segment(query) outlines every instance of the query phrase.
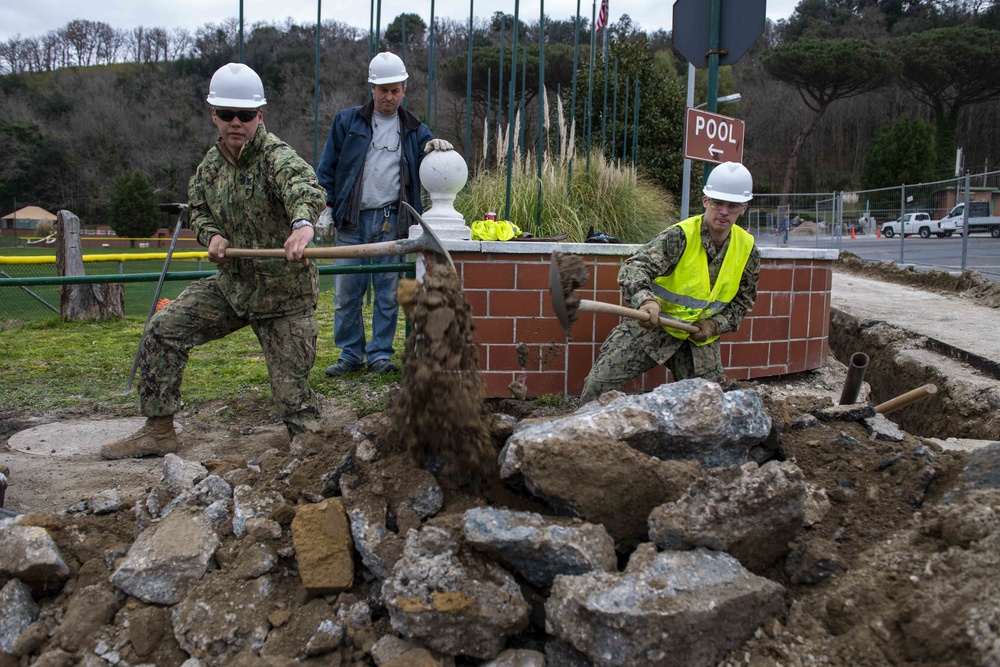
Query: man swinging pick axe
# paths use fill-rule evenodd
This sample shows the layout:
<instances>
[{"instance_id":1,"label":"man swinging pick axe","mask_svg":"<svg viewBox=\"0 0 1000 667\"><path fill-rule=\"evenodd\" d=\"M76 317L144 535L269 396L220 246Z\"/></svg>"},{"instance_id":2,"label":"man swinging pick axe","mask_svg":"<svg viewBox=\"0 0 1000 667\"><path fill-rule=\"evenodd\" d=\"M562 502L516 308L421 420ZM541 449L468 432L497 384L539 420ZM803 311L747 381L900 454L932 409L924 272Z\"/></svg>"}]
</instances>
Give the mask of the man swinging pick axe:
<instances>
[{"instance_id":1,"label":"man swinging pick axe","mask_svg":"<svg viewBox=\"0 0 1000 667\"><path fill-rule=\"evenodd\" d=\"M647 321L625 319L611 332L602 346L599 357L587 377L580 399L581 405L598 398L605 392L620 389L631 379L658 365L666 365L675 380L703 377L708 379L725 380L719 348L718 335L736 330L755 302L760 268L760 254L751 235L735 223L752 198L752 175L742 164L728 162L719 165L711 172L703 189L704 213L670 226L651 240L625 262L617 277L623 296L633 307L648 314ZM694 333L659 324L660 313L670 318L692 323L700 330Z\"/></svg>"}]
</instances>

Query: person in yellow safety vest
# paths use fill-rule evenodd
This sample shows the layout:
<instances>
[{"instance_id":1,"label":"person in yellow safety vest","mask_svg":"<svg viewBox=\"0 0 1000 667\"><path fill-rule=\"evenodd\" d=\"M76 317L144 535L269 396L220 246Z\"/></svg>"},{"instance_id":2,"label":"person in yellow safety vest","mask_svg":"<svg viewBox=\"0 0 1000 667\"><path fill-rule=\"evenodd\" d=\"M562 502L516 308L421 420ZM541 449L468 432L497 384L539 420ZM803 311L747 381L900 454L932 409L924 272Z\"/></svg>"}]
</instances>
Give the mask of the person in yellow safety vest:
<instances>
[{"instance_id":1,"label":"person in yellow safety vest","mask_svg":"<svg viewBox=\"0 0 1000 667\"><path fill-rule=\"evenodd\" d=\"M620 390L630 380L659 365L665 365L675 380L701 377L726 383L719 348L718 335L736 330L755 302L760 268L760 254L751 235L735 224L752 198L752 175L742 164L728 162L717 166L710 174L703 189L704 212L670 226L643 246L624 263L617 278L626 304L647 314L648 321L624 319L607 337L587 378L580 399L580 405L596 399L607 391ZM659 325L660 313L667 317L693 323L701 330L697 334Z\"/></svg>"}]
</instances>

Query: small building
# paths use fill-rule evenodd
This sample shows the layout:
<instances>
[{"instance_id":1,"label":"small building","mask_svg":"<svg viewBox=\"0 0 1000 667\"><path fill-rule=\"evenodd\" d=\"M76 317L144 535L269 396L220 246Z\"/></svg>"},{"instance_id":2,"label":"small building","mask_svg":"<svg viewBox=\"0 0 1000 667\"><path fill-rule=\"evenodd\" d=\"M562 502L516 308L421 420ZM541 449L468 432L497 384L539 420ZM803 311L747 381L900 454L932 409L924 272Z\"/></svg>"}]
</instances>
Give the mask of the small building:
<instances>
[{"instance_id":1,"label":"small building","mask_svg":"<svg viewBox=\"0 0 1000 667\"><path fill-rule=\"evenodd\" d=\"M8 230L20 230L33 231L37 229L40 222L45 221L49 221L55 223L57 216L37 206L26 206L0 218L0 229Z\"/></svg>"}]
</instances>

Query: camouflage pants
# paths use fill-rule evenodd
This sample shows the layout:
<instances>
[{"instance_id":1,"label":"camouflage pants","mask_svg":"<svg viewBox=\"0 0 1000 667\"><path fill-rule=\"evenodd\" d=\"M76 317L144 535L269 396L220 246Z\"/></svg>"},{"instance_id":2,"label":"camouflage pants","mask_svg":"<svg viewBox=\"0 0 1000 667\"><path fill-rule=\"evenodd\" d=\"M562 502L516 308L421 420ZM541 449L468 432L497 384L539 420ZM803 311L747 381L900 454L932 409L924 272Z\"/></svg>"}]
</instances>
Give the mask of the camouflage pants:
<instances>
[{"instance_id":1,"label":"camouflage pants","mask_svg":"<svg viewBox=\"0 0 1000 667\"><path fill-rule=\"evenodd\" d=\"M142 415L149 417L172 415L180 409L182 376L192 348L223 337L246 326L251 326L261 345L268 371L272 393L278 413L291 435L304 431L306 421L319 419L319 399L308 383L308 376L315 362L318 327L313 310L278 317L263 319L248 318L237 314L227 301L214 279L203 279L190 284L179 297L153 316L140 352L137 387Z\"/></svg>"},{"instance_id":2,"label":"camouflage pants","mask_svg":"<svg viewBox=\"0 0 1000 667\"><path fill-rule=\"evenodd\" d=\"M627 330L625 326L619 324L609 335L602 346L599 355L586 379L580 399L580 405L595 400L607 391L621 390L628 381L659 365L658 361L648 354L644 348ZM697 377L716 379L723 374L718 340L695 351L690 342L673 339L677 344L672 353L667 350L663 363L671 373L675 381Z\"/></svg>"}]
</instances>

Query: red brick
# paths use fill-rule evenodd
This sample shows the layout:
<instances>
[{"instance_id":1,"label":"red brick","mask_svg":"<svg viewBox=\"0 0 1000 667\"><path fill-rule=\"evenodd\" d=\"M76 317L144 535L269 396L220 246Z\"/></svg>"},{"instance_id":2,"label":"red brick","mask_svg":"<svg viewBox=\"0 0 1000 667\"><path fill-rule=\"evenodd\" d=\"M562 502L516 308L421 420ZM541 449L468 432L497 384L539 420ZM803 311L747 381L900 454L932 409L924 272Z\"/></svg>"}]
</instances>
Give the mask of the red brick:
<instances>
[{"instance_id":1,"label":"red brick","mask_svg":"<svg viewBox=\"0 0 1000 667\"><path fill-rule=\"evenodd\" d=\"M515 288L515 265L511 263L497 262L492 263L480 262L467 262L463 268L463 284L465 288L511 289Z\"/></svg>"},{"instance_id":2,"label":"red brick","mask_svg":"<svg viewBox=\"0 0 1000 667\"><path fill-rule=\"evenodd\" d=\"M509 344L514 338L514 320L510 318L492 318L480 317L474 319L474 327L475 325L474 338L475 342L482 344L492 343L501 344Z\"/></svg>"},{"instance_id":3,"label":"red brick","mask_svg":"<svg viewBox=\"0 0 1000 667\"><path fill-rule=\"evenodd\" d=\"M789 345L787 341L772 342L769 347L769 360L772 365L786 366L788 362L789 352Z\"/></svg>"},{"instance_id":4,"label":"red brick","mask_svg":"<svg viewBox=\"0 0 1000 667\"><path fill-rule=\"evenodd\" d=\"M489 352L489 346L481 344L477 346L478 362L478 368L482 371L489 370L488 362Z\"/></svg>"},{"instance_id":5,"label":"red brick","mask_svg":"<svg viewBox=\"0 0 1000 667\"><path fill-rule=\"evenodd\" d=\"M472 311L474 316L485 316L488 311L488 292L484 290L465 290L465 297Z\"/></svg>"},{"instance_id":6,"label":"red brick","mask_svg":"<svg viewBox=\"0 0 1000 667\"><path fill-rule=\"evenodd\" d=\"M791 308L791 292L775 292L770 294L770 302L771 310L770 314L773 316L786 316L790 314Z\"/></svg>"},{"instance_id":7,"label":"red brick","mask_svg":"<svg viewBox=\"0 0 1000 667\"><path fill-rule=\"evenodd\" d=\"M567 381L567 391L573 395L581 394L584 381L591 369L596 358L598 349L594 344L569 343L568 356Z\"/></svg>"},{"instance_id":8,"label":"red brick","mask_svg":"<svg viewBox=\"0 0 1000 667\"><path fill-rule=\"evenodd\" d=\"M545 343L564 343L566 339L565 332L554 315L550 317L528 318L518 318L514 319L516 330L516 342L547 344ZM513 336L507 340L514 340Z\"/></svg>"},{"instance_id":9,"label":"red brick","mask_svg":"<svg viewBox=\"0 0 1000 667\"><path fill-rule=\"evenodd\" d=\"M827 292L831 290L832 286L832 268L820 266L814 266L812 276L812 290L815 291Z\"/></svg>"},{"instance_id":10,"label":"red brick","mask_svg":"<svg viewBox=\"0 0 1000 667\"><path fill-rule=\"evenodd\" d=\"M783 366L766 366L747 369L741 369L746 372L746 376L739 378L732 378L735 379L746 379L766 377L770 377L780 375L787 374L787 367Z\"/></svg>"},{"instance_id":11,"label":"red brick","mask_svg":"<svg viewBox=\"0 0 1000 667\"><path fill-rule=\"evenodd\" d=\"M725 374L732 380L747 380L751 378L751 369L741 368L737 368L731 370L727 369Z\"/></svg>"},{"instance_id":12,"label":"red brick","mask_svg":"<svg viewBox=\"0 0 1000 667\"><path fill-rule=\"evenodd\" d=\"M527 396L534 398L541 396L554 394L561 395L565 395L565 375L560 372L540 372L536 373L528 373L524 381L528 391Z\"/></svg>"},{"instance_id":13,"label":"red brick","mask_svg":"<svg viewBox=\"0 0 1000 667\"><path fill-rule=\"evenodd\" d=\"M768 267L762 266L758 283L758 291L777 292L787 292L791 290L792 284L793 271L791 267Z\"/></svg>"},{"instance_id":14,"label":"red brick","mask_svg":"<svg viewBox=\"0 0 1000 667\"><path fill-rule=\"evenodd\" d=\"M733 343L750 341L752 338L753 324L757 317L746 317L741 323L739 329L733 332L729 332L721 335L721 340Z\"/></svg>"},{"instance_id":15,"label":"red brick","mask_svg":"<svg viewBox=\"0 0 1000 667\"><path fill-rule=\"evenodd\" d=\"M550 268L548 263L540 264L534 264L518 263L516 266L516 287L519 289L530 289L548 291L550 282L549 275Z\"/></svg>"},{"instance_id":16,"label":"red brick","mask_svg":"<svg viewBox=\"0 0 1000 667\"><path fill-rule=\"evenodd\" d=\"M792 291L798 293L809 292L812 286L812 272L810 267L799 267L795 268L792 283Z\"/></svg>"},{"instance_id":17,"label":"red brick","mask_svg":"<svg viewBox=\"0 0 1000 667\"><path fill-rule=\"evenodd\" d=\"M803 339L808 336L809 322L809 293L799 294L792 294L790 320L789 337L792 339Z\"/></svg>"},{"instance_id":18,"label":"red brick","mask_svg":"<svg viewBox=\"0 0 1000 667\"><path fill-rule=\"evenodd\" d=\"M766 343L742 343L733 346L732 355L732 366L737 367L747 367L768 364L769 345Z\"/></svg>"},{"instance_id":19,"label":"red brick","mask_svg":"<svg viewBox=\"0 0 1000 667\"><path fill-rule=\"evenodd\" d=\"M506 345L491 345L489 351L489 371L511 371L518 372L522 370L518 360L515 345L511 343ZM538 353L537 349L532 350L533 346L529 346L529 360L527 364L527 370L538 370Z\"/></svg>"},{"instance_id":20,"label":"red brick","mask_svg":"<svg viewBox=\"0 0 1000 667\"><path fill-rule=\"evenodd\" d=\"M539 346L541 370L545 371L552 371L556 370L564 372L566 368L566 343L559 344L547 344Z\"/></svg>"},{"instance_id":21,"label":"red brick","mask_svg":"<svg viewBox=\"0 0 1000 667\"><path fill-rule=\"evenodd\" d=\"M621 267L619 263L613 264L598 263L596 267L596 279L591 281L590 284L594 284L596 289L604 291L620 292L620 288L617 279ZM595 271L591 271L591 276L595 275Z\"/></svg>"},{"instance_id":22,"label":"red brick","mask_svg":"<svg viewBox=\"0 0 1000 667\"><path fill-rule=\"evenodd\" d=\"M725 369L731 365L731 359L732 351L734 346L730 343L720 343L720 356L721 364Z\"/></svg>"},{"instance_id":23,"label":"red brick","mask_svg":"<svg viewBox=\"0 0 1000 667\"><path fill-rule=\"evenodd\" d=\"M820 368L825 364L827 357L827 339L808 340L808 345L806 359L806 368L810 370Z\"/></svg>"},{"instance_id":24,"label":"red brick","mask_svg":"<svg viewBox=\"0 0 1000 667\"><path fill-rule=\"evenodd\" d=\"M752 341L759 342L781 340L787 340L789 332L789 320L785 317L755 317L751 321L753 327L752 334Z\"/></svg>"},{"instance_id":25,"label":"red brick","mask_svg":"<svg viewBox=\"0 0 1000 667\"><path fill-rule=\"evenodd\" d=\"M759 292L758 293L753 307L748 314L747 317L754 316L766 316L771 315L771 292Z\"/></svg>"},{"instance_id":26,"label":"red brick","mask_svg":"<svg viewBox=\"0 0 1000 667\"><path fill-rule=\"evenodd\" d=\"M485 397L490 398L508 398L512 396L509 387L514 378L512 373L489 372L480 374L483 381Z\"/></svg>"},{"instance_id":27,"label":"red brick","mask_svg":"<svg viewBox=\"0 0 1000 667\"><path fill-rule=\"evenodd\" d=\"M812 293L810 296L810 306L808 336L810 338L815 338L825 336L825 333L828 328L829 316L829 309L827 303L828 293Z\"/></svg>"},{"instance_id":28,"label":"red brick","mask_svg":"<svg viewBox=\"0 0 1000 667\"><path fill-rule=\"evenodd\" d=\"M800 372L807 369L806 358L808 342L805 340L793 340L789 342L788 363L788 373Z\"/></svg>"},{"instance_id":29,"label":"red brick","mask_svg":"<svg viewBox=\"0 0 1000 667\"><path fill-rule=\"evenodd\" d=\"M541 300L543 295L539 292L530 290L525 291L509 290L493 290L490 294L489 316L493 317L516 316L536 317L541 314L542 306Z\"/></svg>"}]
</instances>

